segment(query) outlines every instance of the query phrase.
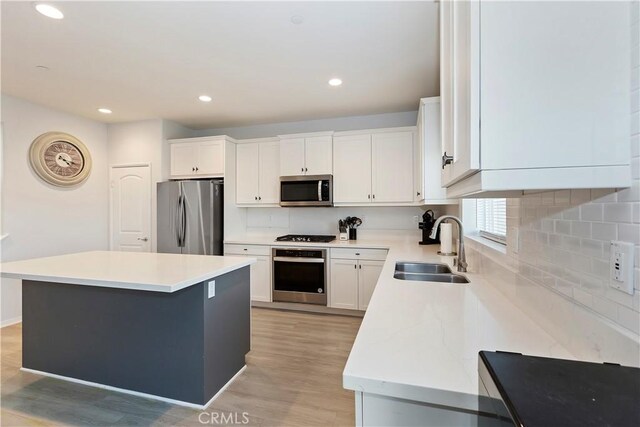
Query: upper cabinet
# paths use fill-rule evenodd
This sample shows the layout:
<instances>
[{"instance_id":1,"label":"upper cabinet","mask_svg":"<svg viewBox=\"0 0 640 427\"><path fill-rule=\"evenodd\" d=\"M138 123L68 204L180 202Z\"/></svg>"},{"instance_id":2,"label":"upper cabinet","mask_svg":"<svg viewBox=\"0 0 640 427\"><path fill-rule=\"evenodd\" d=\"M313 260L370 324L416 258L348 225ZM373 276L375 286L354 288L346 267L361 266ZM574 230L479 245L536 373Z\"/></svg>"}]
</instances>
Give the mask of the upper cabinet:
<instances>
[{"instance_id":1,"label":"upper cabinet","mask_svg":"<svg viewBox=\"0 0 640 427\"><path fill-rule=\"evenodd\" d=\"M417 123L417 136L415 152L415 178L416 186L414 196L416 201L426 205L445 204L458 204L458 199L446 199L445 191L441 184L441 155L442 144L441 129L441 113L440 96L420 99Z\"/></svg>"},{"instance_id":2,"label":"upper cabinet","mask_svg":"<svg viewBox=\"0 0 640 427\"><path fill-rule=\"evenodd\" d=\"M441 180L449 197L511 195L527 190L545 190L565 188L609 188L629 186L631 181L629 164L630 154L630 8L628 2L511 2L443 0L440 4L441 52L441 99L442 115Z\"/></svg>"},{"instance_id":3,"label":"upper cabinet","mask_svg":"<svg viewBox=\"0 0 640 427\"><path fill-rule=\"evenodd\" d=\"M333 150L334 204L351 205L371 204L390 205L414 204L414 150L415 128L384 129L368 131L335 133Z\"/></svg>"},{"instance_id":4,"label":"upper cabinet","mask_svg":"<svg viewBox=\"0 0 640 427\"><path fill-rule=\"evenodd\" d=\"M194 178L223 177L225 170L225 146L227 142L232 140L225 136L217 136L215 137L193 138L169 140L170 148L170 178L175 179Z\"/></svg>"},{"instance_id":5,"label":"upper cabinet","mask_svg":"<svg viewBox=\"0 0 640 427\"><path fill-rule=\"evenodd\" d=\"M238 143L236 147L236 204L241 205L277 205L279 201L279 176L280 144L277 139L269 138L262 140L253 140L249 142Z\"/></svg>"},{"instance_id":6,"label":"upper cabinet","mask_svg":"<svg viewBox=\"0 0 640 427\"><path fill-rule=\"evenodd\" d=\"M332 174L333 169L332 158L333 132L321 132L323 133L288 135L284 135L280 136L280 176L311 175L325 175Z\"/></svg>"}]
</instances>

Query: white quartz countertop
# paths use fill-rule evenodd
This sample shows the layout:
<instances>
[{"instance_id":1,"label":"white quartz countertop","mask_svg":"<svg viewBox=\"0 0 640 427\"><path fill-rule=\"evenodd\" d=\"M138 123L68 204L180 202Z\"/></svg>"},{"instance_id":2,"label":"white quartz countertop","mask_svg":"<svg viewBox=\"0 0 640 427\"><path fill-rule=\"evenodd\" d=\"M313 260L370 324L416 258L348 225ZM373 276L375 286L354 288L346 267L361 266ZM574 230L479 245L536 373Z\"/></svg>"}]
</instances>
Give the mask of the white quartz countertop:
<instances>
[{"instance_id":1,"label":"white quartz countertop","mask_svg":"<svg viewBox=\"0 0 640 427\"><path fill-rule=\"evenodd\" d=\"M396 261L441 262L452 264L453 257L443 257L436 255L439 245L419 246L416 238L408 239L383 238L324 244L303 244L287 242L286 246L300 246L378 248L389 249L385 263L343 372L343 385L347 389L477 411L478 379L477 363L479 350L516 352L546 357L574 358L569 352L496 289L481 274L463 273L471 280L470 284L456 284L399 280L393 277ZM280 245L268 237L248 237L230 239L224 243Z\"/></svg>"},{"instance_id":2,"label":"white quartz countertop","mask_svg":"<svg viewBox=\"0 0 640 427\"><path fill-rule=\"evenodd\" d=\"M0 264L1 277L31 280L136 290L163 292L174 292L179 290L252 264L256 259L244 257L192 255L109 251L91 251L57 256L10 262Z\"/></svg>"}]
</instances>

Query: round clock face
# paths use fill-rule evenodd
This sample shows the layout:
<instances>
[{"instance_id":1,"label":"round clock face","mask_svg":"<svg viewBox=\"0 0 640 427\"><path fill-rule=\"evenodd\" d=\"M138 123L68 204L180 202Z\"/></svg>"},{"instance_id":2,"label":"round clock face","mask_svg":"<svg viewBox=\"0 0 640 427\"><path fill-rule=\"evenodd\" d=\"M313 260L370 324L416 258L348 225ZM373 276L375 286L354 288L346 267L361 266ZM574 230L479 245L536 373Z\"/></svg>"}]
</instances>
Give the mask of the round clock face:
<instances>
[{"instance_id":1,"label":"round clock face","mask_svg":"<svg viewBox=\"0 0 640 427\"><path fill-rule=\"evenodd\" d=\"M71 135L59 132L49 132L39 136L33 141L30 151L30 159L33 169L42 179L51 184L59 186L72 186L84 181L89 175L91 163L90 155L85 145L76 138Z\"/></svg>"}]
</instances>

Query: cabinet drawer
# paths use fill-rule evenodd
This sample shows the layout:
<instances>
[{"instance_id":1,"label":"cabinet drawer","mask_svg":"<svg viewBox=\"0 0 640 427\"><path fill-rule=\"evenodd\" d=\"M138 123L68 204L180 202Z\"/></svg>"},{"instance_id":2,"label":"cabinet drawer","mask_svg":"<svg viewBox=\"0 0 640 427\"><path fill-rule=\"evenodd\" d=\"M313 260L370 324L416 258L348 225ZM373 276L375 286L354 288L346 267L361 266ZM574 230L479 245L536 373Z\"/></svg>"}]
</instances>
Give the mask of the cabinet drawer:
<instances>
[{"instance_id":1,"label":"cabinet drawer","mask_svg":"<svg viewBox=\"0 0 640 427\"><path fill-rule=\"evenodd\" d=\"M240 255L271 256L271 250L270 246L260 245L253 245L249 244L245 245L237 244L224 244L224 253L232 255Z\"/></svg>"},{"instance_id":2,"label":"cabinet drawer","mask_svg":"<svg viewBox=\"0 0 640 427\"><path fill-rule=\"evenodd\" d=\"M383 249L359 249L335 248L331 250L331 257L335 259L354 259L377 260L385 260L388 251Z\"/></svg>"}]
</instances>

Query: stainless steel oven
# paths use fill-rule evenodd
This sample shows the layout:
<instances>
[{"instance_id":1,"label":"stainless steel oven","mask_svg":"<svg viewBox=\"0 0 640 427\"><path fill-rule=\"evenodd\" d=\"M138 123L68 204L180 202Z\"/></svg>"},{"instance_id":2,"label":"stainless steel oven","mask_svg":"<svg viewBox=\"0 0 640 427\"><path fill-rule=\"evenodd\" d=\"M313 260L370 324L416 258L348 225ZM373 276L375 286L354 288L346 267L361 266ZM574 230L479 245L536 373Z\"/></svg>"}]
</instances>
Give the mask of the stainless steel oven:
<instances>
[{"instance_id":1,"label":"stainless steel oven","mask_svg":"<svg viewBox=\"0 0 640 427\"><path fill-rule=\"evenodd\" d=\"M327 304L326 286L327 280L327 274L326 249L302 248L273 248L273 301L305 303L323 305Z\"/></svg>"},{"instance_id":2,"label":"stainless steel oven","mask_svg":"<svg viewBox=\"0 0 640 427\"><path fill-rule=\"evenodd\" d=\"M333 198L332 175L310 175L306 176L284 176L280 177L280 205L286 207L333 206Z\"/></svg>"}]
</instances>

